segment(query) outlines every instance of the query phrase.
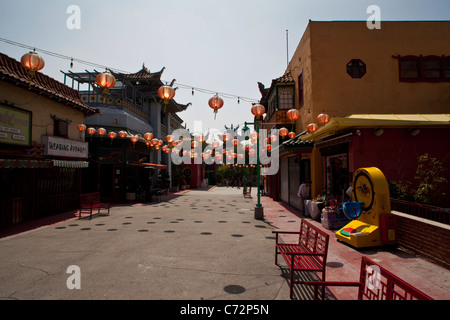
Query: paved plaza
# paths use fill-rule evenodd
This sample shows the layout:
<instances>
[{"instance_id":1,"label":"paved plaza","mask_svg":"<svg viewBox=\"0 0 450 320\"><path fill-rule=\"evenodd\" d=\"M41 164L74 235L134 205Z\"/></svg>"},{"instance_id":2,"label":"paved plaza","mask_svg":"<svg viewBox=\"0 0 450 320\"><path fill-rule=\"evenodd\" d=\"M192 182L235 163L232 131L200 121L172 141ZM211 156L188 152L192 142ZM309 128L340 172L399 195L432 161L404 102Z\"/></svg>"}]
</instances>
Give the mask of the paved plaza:
<instances>
[{"instance_id":1,"label":"paved plaza","mask_svg":"<svg viewBox=\"0 0 450 320\"><path fill-rule=\"evenodd\" d=\"M242 189L213 187L209 190L192 190L167 197L156 203L142 204L126 204L114 206L109 216L96 216L92 220L72 218L21 233L13 234L0 239L0 299L39 300L55 299L80 300L111 300L115 299L136 300L289 300L288 276L285 269L274 265L274 237L272 230L298 230L300 219L298 212L266 197L261 197L265 215L264 221L254 219L255 193L251 199L243 198ZM331 235L327 267L327 280L354 281L358 279L361 255L367 256L435 299L450 299L450 275L449 271L398 248L393 250L377 249L356 250L339 242ZM356 299L356 290L347 288L327 290L327 299ZM73 274L67 272L69 266L79 267L80 288L68 289L68 280ZM310 292L297 288L295 294L298 299L311 299Z\"/></svg>"}]
</instances>

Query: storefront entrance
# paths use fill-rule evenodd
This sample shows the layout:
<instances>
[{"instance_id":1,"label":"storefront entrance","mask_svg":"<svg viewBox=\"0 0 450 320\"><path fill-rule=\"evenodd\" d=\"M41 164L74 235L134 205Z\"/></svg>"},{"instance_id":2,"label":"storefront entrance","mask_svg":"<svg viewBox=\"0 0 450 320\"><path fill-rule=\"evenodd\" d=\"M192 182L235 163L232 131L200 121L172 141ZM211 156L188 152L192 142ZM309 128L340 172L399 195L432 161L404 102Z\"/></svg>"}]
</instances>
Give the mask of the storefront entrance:
<instances>
[{"instance_id":1,"label":"storefront entrance","mask_svg":"<svg viewBox=\"0 0 450 320\"><path fill-rule=\"evenodd\" d=\"M346 153L342 154L332 155L326 157L326 186L327 194L331 194L340 198L344 198L345 192L349 186L348 154Z\"/></svg>"}]
</instances>

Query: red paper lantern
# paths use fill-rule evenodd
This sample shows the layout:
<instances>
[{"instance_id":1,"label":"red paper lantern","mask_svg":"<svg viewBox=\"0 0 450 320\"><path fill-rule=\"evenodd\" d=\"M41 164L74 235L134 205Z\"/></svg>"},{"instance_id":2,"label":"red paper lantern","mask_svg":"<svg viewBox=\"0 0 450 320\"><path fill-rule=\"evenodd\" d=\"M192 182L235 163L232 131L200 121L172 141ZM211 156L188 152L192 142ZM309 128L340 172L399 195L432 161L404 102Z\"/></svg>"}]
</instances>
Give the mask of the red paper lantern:
<instances>
[{"instance_id":1,"label":"red paper lantern","mask_svg":"<svg viewBox=\"0 0 450 320\"><path fill-rule=\"evenodd\" d=\"M108 135L109 138L114 139L118 136L117 135L115 132L109 132Z\"/></svg>"},{"instance_id":2,"label":"red paper lantern","mask_svg":"<svg viewBox=\"0 0 450 320\"><path fill-rule=\"evenodd\" d=\"M318 128L317 124L313 123L310 123L307 127L307 131L311 133L315 132L319 129Z\"/></svg>"},{"instance_id":3,"label":"red paper lantern","mask_svg":"<svg viewBox=\"0 0 450 320\"><path fill-rule=\"evenodd\" d=\"M171 143L175 141L175 137L172 135L167 135L166 137L166 141L169 143Z\"/></svg>"},{"instance_id":4,"label":"red paper lantern","mask_svg":"<svg viewBox=\"0 0 450 320\"><path fill-rule=\"evenodd\" d=\"M96 82L100 87L104 89L103 92L106 93L109 91L107 90L115 86L116 82L116 80L112 74L108 72L103 72L105 73L98 74L96 78Z\"/></svg>"},{"instance_id":5,"label":"red paper lantern","mask_svg":"<svg viewBox=\"0 0 450 320\"><path fill-rule=\"evenodd\" d=\"M263 105L259 104L254 104L251 109L252 114L257 117L258 120L265 112L265 107Z\"/></svg>"},{"instance_id":6,"label":"red paper lantern","mask_svg":"<svg viewBox=\"0 0 450 320\"><path fill-rule=\"evenodd\" d=\"M319 114L319 117L318 115L317 119L320 124L325 124L329 122L330 118L327 114L321 113L323 114Z\"/></svg>"},{"instance_id":7,"label":"red paper lantern","mask_svg":"<svg viewBox=\"0 0 450 320\"><path fill-rule=\"evenodd\" d=\"M230 140L231 139L231 135L228 133L226 133L222 135L222 140L225 142Z\"/></svg>"},{"instance_id":8,"label":"red paper lantern","mask_svg":"<svg viewBox=\"0 0 450 320\"><path fill-rule=\"evenodd\" d=\"M97 131L97 132L100 136L104 136L106 134L106 130L103 128L99 128Z\"/></svg>"},{"instance_id":9,"label":"red paper lantern","mask_svg":"<svg viewBox=\"0 0 450 320\"><path fill-rule=\"evenodd\" d=\"M94 134L95 134L96 131L95 128L91 128L93 127L87 129L87 133L92 136Z\"/></svg>"},{"instance_id":10,"label":"red paper lantern","mask_svg":"<svg viewBox=\"0 0 450 320\"><path fill-rule=\"evenodd\" d=\"M119 136L122 138L126 138L128 136L127 132L122 130L123 131L119 131Z\"/></svg>"},{"instance_id":11,"label":"red paper lantern","mask_svg":"<svg viewBox=\"0 0 450 320\"><path fill-rule=\"evenodd\" d=\"M224 103L224 101L217 95L209 99L208 103L210 107L214 110L214 119L216 119L216 115L218 110L223 107Z\"/></svg>"},{"instance_id":12,"label":"red paper lantern","mask_svg":"<svg viewBox=\"0 0 450 320\"><path fill-rule=\"evenodd\" d=\"M30 52L22 56L21 61L22 66L25 67L30 75L34 75L36 71L40 70L45 66L45 62L43 58L36 53L34 52Z\"/></svg>"},{"instance_id":13,"label":"red paper lantern","mask_svg":"<svg viewBox=\"0 0 450 320\"><path fill-rule=\"evenodd\" d=\"M291 139L295 137L296 135L296 133L294 132L289 132L288 135L289 138Z\"/></svg>"},{"instance_id":14,"label":"red paper lantern","mask_svg":"<svg viewBox=\"0 0 450 320\"><path fill-rule=\"evenodd\" d=\"M175 96L175 91L172 87L167 85L162 85L158 90L158 96L166 102L167 101L171 99Z\"/></svg>"},{"instance_id":15,"label":"red paper lantern","mask_svg":"<svg viewBox=\"0 0 450 320\"><path fill-rule=\"evenodd\" d=\"M288 110L286 114L287 118L292 121L294 121L298 120L300 116L300 112L296 109L295 108Z\"/></svg>"},{"instance_id":16,"label":"red paper lantern","mask_svg":"<svg viewBox=\"0 0 450 320\"><path fill-rule=\"evenodd\" d=\"M82 124L79 124L77 127L77 129L81 132L83 132L87 129L86 125Z\"/></svg>"},{"instance_id":17,"label":"red paper lantern","mask_svg":"<svg viewBox=\"0 0 450 320\"><path fill-rule=\"evenodd\" d=\"M285 137L288 135L289 131L288 129L283 127L284 128L280 128L279 131L279 135L284 138Z\"/></svg>"},{"instance_id":18,"label":"red paper lantern","mask_svg":"<svg viewBox=\"0 0 450 320\"><path fill-rule=\"evenodd\" d=\"M150 141L153 139L153 134L149 132L146 132L143 137L144 137L145 140Z\"/></svg>"},{"instance_id":19,"label":"red paper lantern","mask_svg":"<svg viewBox=\"0 0 450 320\"><path fill-rule=\"evenodd\" d=\"M111 145L113 141L117 136L117 133L111 131L111 132L108 133L108 137L111 138Z\"/></svg>"}]
</instances>

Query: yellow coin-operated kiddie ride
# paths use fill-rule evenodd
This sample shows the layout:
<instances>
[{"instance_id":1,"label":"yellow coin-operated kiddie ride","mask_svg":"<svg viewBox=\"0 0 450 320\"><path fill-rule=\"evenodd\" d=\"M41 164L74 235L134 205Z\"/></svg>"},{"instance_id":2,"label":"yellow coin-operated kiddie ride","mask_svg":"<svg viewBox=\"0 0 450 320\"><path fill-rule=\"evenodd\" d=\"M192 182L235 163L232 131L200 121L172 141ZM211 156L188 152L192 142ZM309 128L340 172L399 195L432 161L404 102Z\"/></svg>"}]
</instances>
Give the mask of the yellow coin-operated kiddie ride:
<instances>
[{"instance_id":1,"label":"yellow coin-operated kiddie ride","mask_svg":"<svg viewBox=\"0 0 450 320\"><path fill-rule=\"evenodd\" d=\"M353 202L348 202L343 204L344 213L348 218L352 220L335 234L338 240L345 242L357 248L378 246L396 243L396 217L391 214L389 189L387 181L382 171L375 167L361 168L355 172L353 180Z\"/></svg>"}]
</instances>

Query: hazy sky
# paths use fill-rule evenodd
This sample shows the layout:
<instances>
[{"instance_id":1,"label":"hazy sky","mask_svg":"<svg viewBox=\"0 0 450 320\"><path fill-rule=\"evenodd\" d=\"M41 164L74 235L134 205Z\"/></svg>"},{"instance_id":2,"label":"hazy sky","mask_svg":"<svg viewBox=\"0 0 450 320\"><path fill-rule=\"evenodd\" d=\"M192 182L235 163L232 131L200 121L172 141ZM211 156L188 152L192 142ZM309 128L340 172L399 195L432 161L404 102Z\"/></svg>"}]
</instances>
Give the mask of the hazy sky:
<instances>
[{"instance_id":1,"label":"hazy sky","mask_svg":"<svg viewBox=\"0 0 450 320\"><path fill-rule=\"evenodd\" d=\"M289 30L289 58L294 53L309 20L367 20L370 14L366 13L368 5L377 5L381 8L381 20L450 20L450 0L388 0L384 1L368 0L279 0L275 1L257 0L167 0L163 1L145 0L100 0L42 1L20 0L8 1L0 0L0 37L21 43L128 72L136 72L141 69L143 62L153 73L165 67L162 80L169 81L176 79L176 83L258 100L261 96L256 82L261 82L269 87L272 79L283 76L286 66L286 30ZM178 114L192 131L195 120L203 121L203 131L207 128L223 129L224 125L237 124L252 120L251 103L241 100L239 105L236 98L224 98L224 107L220 110L215 121L212 109L208 105L208 99L213 95L197 92L192 96L191 89L178 88L175 98L181 104L192 103L188 110ZM46 61L46 65L42 72L62 82L64 77L60 70L69 71L70 61L41 54ZM69 5L77 5L80 9L80 29L69 30L65 24L69 16L66 12ZM18 60L28 50L0 42L0 51ZM92 67L75 63L72 71L77 72L94 69Z\"/></svg>"}]
</instances>

